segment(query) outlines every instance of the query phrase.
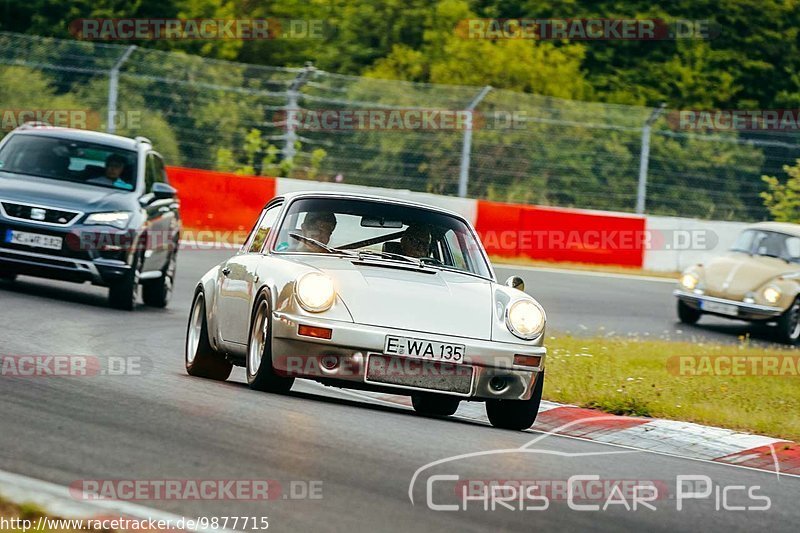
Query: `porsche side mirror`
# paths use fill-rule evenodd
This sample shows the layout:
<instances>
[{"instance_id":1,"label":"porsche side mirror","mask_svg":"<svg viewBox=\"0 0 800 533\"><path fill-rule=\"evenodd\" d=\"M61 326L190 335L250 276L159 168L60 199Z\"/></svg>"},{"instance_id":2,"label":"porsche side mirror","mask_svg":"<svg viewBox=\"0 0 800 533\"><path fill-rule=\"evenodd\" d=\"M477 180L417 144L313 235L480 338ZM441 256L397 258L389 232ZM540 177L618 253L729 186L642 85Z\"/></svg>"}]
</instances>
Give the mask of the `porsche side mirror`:
<instances>
[{"instance_id":1,"label":"porsche side mirror","mask_svg":"<svg viewBox=\"0 0 800 533\"><path fill-rule=\"evenodd\" d=\"M524 282L522 278L518 276L511 276L506 280L505 285L512 288L522 291L524 291L525 286Z\"/></svg>"}]
</instances>

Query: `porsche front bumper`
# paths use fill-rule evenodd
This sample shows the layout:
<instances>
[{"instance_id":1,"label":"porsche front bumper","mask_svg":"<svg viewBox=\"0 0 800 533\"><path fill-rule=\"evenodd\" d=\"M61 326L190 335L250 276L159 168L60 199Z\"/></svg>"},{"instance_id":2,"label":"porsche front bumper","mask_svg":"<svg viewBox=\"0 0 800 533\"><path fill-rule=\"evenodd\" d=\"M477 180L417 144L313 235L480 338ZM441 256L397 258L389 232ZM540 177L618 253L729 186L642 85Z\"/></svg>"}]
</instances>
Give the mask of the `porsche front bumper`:
<instances>
[{"instance_id":1,"label":"porsche front bumper","mask_svg":"<svg viewBox=\"0 0 800 533\"><path fill-rule=\"evenodd\" d=\"M391 390L396 393L423 391L460 396L466 399L494 399L517 400L529 399L538 375L543 372L546 347L505 343L401 330L276 312L272 321L272 354L273 366L277 372L290 376L314 379L337 386L376 390ZM383 355L387 334L465 345L465 355L462 365L408 357ZM300 325L332 329L331 339L314 338L298 334ZM541 361L538 367L522 367L513 365L515 355L539 356Z\"/></svg>"}]
</instances>

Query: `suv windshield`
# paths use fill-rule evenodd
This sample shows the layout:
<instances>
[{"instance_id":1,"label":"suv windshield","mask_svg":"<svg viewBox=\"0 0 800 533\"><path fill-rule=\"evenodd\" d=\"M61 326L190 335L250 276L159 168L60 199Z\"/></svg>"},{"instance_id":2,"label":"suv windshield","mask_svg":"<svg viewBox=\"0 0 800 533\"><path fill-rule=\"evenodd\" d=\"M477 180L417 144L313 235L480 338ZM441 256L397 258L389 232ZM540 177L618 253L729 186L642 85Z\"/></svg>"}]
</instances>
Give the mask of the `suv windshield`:
<instances>
[{"instance_id":1,"label":"suv windshield","mask_svg":"<svg viewBox=\"0 0 800 533\"><path fill-rule=\"evenodd\" d=\"M357 199L309 198L294 201L287 212L273 247L275 252L302 253L335 253L359 255L363 258L413 263L422 266L464 272L487 278L492 278L483 250L470 228L463 220L446 214L416 207Z\"/></svg>"},{"instance_id":2,"label":"suv windshield","mask_svg":"<svg viewBox=\"0 0 800 533\"><path fill-rule=\"evenodd\" d=\"M756 230L745 230L738 238L731 250L761 256L774 257L794 262L800 262L800 237L785 234L772 231Z\"/></svg>"},{"instance_id":3,"label":"suv windshield","mask_svg":"<svg viewBox=\"0 0 800 533\"><path fill-rule=\"evenodd\" d=\"M135 189L136 163L136 152L87 142L32 135L13 135L0 149L0 171L46 178L125 190Z\"/></svg>"}]
</instances>

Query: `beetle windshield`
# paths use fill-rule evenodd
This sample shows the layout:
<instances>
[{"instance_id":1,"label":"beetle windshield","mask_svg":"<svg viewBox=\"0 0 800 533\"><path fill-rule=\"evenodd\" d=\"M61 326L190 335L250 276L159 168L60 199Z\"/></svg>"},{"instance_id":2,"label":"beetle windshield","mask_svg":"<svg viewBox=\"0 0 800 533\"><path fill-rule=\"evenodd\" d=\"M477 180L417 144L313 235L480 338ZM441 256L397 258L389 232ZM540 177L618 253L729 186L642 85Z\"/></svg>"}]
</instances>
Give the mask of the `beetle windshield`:
<instances>
[{"instance_id":1,"label":"beetle windshield","mask_svg":"<svg viewBox=\"0 0 800 533\"><path fill-rule=\"evenodd\" d=\"M750 229L743 232L738 238L731 250L760 256L773 257L782 259L793 262L800 262L800 237L790 235L772 231Z\"/></svg>"},{"instance_id":2,"label":"beetle windshield","mask_svg":"<svg viewBox=\"0 0 800 533\"><path fill-rule=\"evenodd\" d=\"M419 266L460 271L488 278L492 278L484 252L469 225L458 217L418 207L358 199L334 198L303 198L295 201L289 206L273 248L275 252L296 253L332 253L347 254L378 261L396 261L413 263Z\"/></svg>"}]
</instances>

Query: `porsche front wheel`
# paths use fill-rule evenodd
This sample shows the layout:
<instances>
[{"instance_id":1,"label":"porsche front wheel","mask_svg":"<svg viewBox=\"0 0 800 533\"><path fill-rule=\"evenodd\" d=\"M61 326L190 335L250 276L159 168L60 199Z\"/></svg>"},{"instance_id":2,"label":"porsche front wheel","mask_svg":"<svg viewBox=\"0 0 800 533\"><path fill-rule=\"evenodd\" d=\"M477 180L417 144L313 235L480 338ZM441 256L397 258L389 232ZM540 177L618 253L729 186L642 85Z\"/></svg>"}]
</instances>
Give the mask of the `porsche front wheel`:
<instances>
[{"instance_id":1,"label":"porsche front wheel","mask_svg":"<svg viewBox=\"0 0 800 533\"><path fill-rule=\"evenodd\" d=\"M283 393L289 391L294 382L294 378L278 375L273 367L272 361L271 344L272 333L271 328L271 310L269 301L265 294L258 299L252 318L247 350L246 365L247 380L251 389L267 392Z\"/></svg>"},{"instance_id":2,"label":"porsche front wheel","mask_svg":"<svg viewBox=\"0 0 800 533\"><path fill-rule=\"evenodd\" d=\"M504 429L518 430L522 430L530 428L536 420L542 396L544 379L544 374L542 371L537 377L536 383L530 399L526 400L486 400L486 407L487 415L492 426Z\"/></svg>"}]
</instances>

